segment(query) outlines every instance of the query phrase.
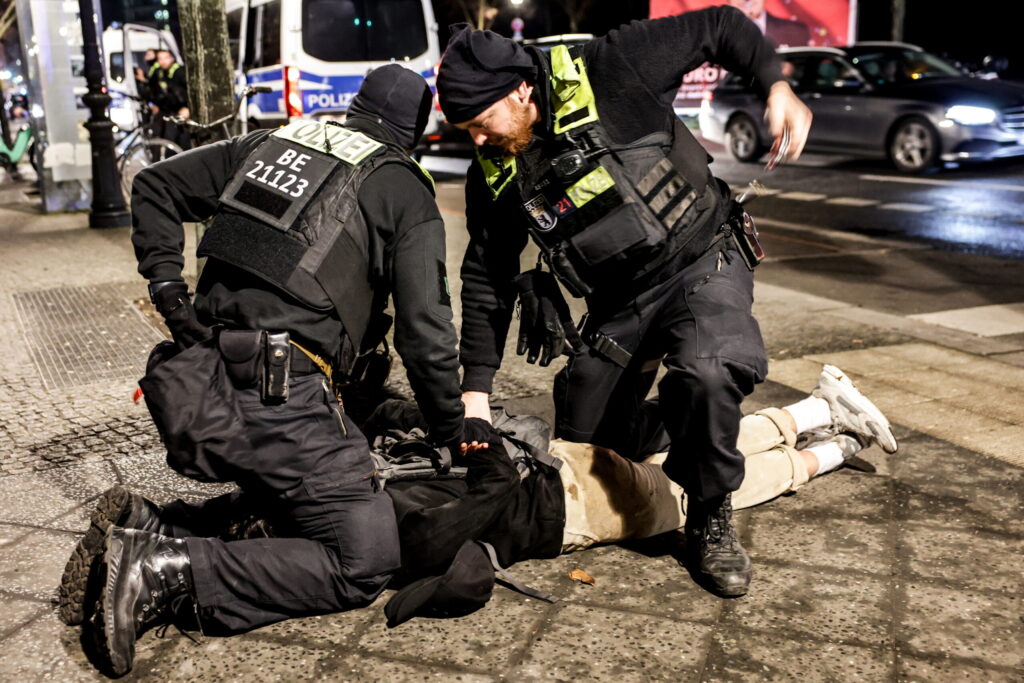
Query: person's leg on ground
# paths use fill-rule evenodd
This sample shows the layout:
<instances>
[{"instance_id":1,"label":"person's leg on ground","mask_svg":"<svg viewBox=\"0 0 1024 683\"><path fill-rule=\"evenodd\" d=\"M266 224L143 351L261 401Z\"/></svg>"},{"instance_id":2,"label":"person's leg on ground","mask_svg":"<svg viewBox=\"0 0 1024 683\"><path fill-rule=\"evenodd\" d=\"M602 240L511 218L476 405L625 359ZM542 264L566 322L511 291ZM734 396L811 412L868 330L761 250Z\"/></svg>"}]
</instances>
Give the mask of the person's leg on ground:
<instances>
[{"instance_id":1,"label":"person's leg on ground","mask_svg":"<svg viewBox=\"0 0 1024 683\"><path fill-rule=\"evenodd\" d=\"M565 492L565 530L563 536L563 552L583 549L597 543L610 543L632 538L644 538L679 528L682 524L681 489L664 475L660 464L640 463L623 458L612 450L590 444L579 444L555 439L550 443L551 454L564 461L559 473Z\"/></svg>"}]
</instances>

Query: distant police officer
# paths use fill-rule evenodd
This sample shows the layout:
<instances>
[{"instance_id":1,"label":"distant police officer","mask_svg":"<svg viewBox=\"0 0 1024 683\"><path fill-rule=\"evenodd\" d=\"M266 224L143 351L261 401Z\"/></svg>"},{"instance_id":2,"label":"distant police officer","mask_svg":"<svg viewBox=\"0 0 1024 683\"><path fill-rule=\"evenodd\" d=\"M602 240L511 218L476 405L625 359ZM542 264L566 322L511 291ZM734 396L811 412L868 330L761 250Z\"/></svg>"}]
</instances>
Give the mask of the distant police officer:
<instances>
[{"instance_id":1,"label":"distant police officer","mask_svg":"<svg viewBox=\"0 0 1024 683\"><path fill-rule=\"evenodd\" d=\"M133 185L133 243L156 308L163 314L180 352L152 366L142 385L175 469L196 478L237 482L244 492L256 494L267 512L284 519L290 537L224 542L216 538L171 539L169 529L132 530L128 512L105 511L117 524L106 533L92 527L71 558L61 586L61 617L73 624L86 617L85 590L89 565L103 552L106 574L90 629L113 674L131 669L137 634L189 606L206 633L231 634L294 616L325 613L364 605L375 599L401 562L396 522L390 498L377 486L366 440L335 398L330 386L358 374L388 329L384 310L390 293L394 295L395 341L434 443L458 448L463 440L463 412L458 383L457 345L446 281L444 231L429 178L408 155L426 125L432 93L422 78L396 64L370 72L352 104L345 126L303 121L192 150L141 172ZM208 259L197 286L194 307L182 278L184 222L214 218L197 251Z\"/></svg>"},{"instance_id":2,"label":"distant police officer","mask_svg":"<svg viewBox=\"0 0 1024 683\"><path fill-rule=\"evenodd\" d=\"M751 221L731 199L727 185L709 174L708 156L673 113L672 102L684 74L708 60L753 80L767 97L769 126L779 148L784 129L791 136L791 158L799 156L810 125L810 112L783 82L773 52L755 25L733 7L719 7L674 17L633 23L576 47L556 46L548 53L468 26L456 27L441 63L437 83L440 103L449 121L470 133L479 151L467 177L466 208L470 241L462 267L463 322L461 347L467 415L485 417L492 378L500 363L517 291L523 308L518 352L545 365L564 348L566 332L576 349L555 381L556 436L620 449L639 419L638 407L652 385L659 358L668 370L659 387L661 412L674 444L664 469L685 488L691 502L687 517L688 545L697 550L699 570L721 594L745 594L751 577L750 561L734 534L729 493L744 479L743 459L736 447L741 401L766 374L766 358L758 325L751 314L753 267L762 256ZM574 332L552 275L572 294L586 298L589 317L582 330L583 347ZM519 255L530 237L539 246L546 269L519 274Z\"/></svg>"},{"instance_id":3,"label":"distant police officer","mask_svg":"<svg viewBox=\"0 0 1024 683\"><path fill-rule=\"evenodd\" d=\"M186 119L190 116L186 74L184 68L169 50L162 49L155 52L155 60L150 68L145 90L153 107L153 129L155 135L168 139L185 149L189 148L190 142L187 130L173 123L164 120L164 116L179 116Z\"/></svg>"}]
</instances>

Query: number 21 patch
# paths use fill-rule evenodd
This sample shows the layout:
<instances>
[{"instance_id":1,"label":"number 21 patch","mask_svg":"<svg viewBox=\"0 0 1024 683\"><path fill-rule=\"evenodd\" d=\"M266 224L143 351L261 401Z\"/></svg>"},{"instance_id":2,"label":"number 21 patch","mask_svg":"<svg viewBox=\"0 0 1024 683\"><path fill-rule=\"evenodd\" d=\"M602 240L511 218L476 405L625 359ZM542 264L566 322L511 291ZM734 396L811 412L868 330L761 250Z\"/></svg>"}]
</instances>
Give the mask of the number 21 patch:
<instances>
[{"instance_id":1,"label":"number 21 patch","mask_svg":"<svg viewBox=\"0 0 1024 683\"><path fill-rule=\"evenodd\" d=\"M240 171L236 172L220 199L222 203L256 218L284 232L291 227L339 162L337 158L269 136L245 161Z\"/></svg>"}]
</instances>

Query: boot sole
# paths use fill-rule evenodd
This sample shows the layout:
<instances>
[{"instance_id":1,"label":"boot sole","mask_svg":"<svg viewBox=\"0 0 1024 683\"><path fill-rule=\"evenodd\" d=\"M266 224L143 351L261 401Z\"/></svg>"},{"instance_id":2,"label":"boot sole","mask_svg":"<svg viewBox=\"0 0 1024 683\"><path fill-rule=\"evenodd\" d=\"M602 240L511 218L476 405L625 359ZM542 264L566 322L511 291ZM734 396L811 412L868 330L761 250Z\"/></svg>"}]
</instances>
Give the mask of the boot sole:
<instances>
[{"instance_id":1,"label":"boot sole","mask_svg":"<svg viewBox=\"0 0 1024 683\"><path fill-rule=\"evenodd\" d=\"M116 677L122 676L130 671L134 657L134 633L132 633L129 648L130 653L127 661L116 655L111 645L116 633L114 618L116 612L114 602L115 587L120 577L120 565L126 551L126 541L130 544L130 539L121 538L108 533L105 538L105 572L103 593L97 603L95 612L91 620L91 630L96 653L101 659L101 668L109 675Z\"/></svg>"},{"instance_id":2,"label":"boot sole","mask_svg":"<svg viewBox=\"0 0 1024 683\"><path fill-rule=\"evenodd\" d=\"M86 619L85 608L96 595L88 595L89 579L97 559L103 553L107 531L113 525L121 525L130 510L130 494L124 487L117 485L102 494L94 511L91 516L90 527L76 546L65 568L58 591L58 616L67 625L79 625Z\"/></svg>"}]
</instances>

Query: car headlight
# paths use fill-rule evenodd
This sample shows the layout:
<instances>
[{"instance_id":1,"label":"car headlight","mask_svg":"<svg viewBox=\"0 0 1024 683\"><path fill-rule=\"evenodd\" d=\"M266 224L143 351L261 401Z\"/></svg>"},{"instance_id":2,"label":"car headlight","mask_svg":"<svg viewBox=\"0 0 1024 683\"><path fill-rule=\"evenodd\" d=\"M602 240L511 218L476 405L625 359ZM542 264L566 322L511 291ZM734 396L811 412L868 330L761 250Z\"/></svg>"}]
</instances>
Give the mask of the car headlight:
<instances>
[{"instance_id":1,"label":"car headlight","mask_svg":"<svg viewBox=\"0 0 1024 683\"><path fill-rule=\"evenodd\" d=\"M997 112L991 109L983 107L963 105L956 105L949 108L946 112L946 118L962 125L985 125L993 123L997 116Z\"/></svg>"}]
</instances>

